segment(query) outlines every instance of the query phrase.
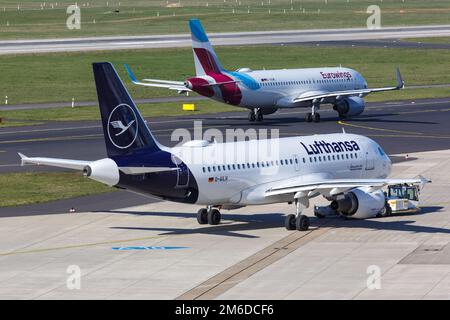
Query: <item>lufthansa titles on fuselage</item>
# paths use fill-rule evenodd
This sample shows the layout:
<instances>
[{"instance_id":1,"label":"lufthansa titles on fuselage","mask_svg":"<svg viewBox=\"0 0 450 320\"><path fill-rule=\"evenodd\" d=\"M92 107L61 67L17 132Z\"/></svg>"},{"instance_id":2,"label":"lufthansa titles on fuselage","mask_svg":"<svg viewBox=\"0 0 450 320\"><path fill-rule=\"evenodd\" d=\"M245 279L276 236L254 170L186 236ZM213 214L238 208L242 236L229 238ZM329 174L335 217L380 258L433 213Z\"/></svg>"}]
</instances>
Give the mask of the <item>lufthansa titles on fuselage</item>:
<instances>
[{"instance_id":1,"label":"lufthansa titles on fuselage","mask_svg":"<svg viewBox=\"0 0 450 320\"><path fill-rule=\"evenodd\" d=\"M322 140L320 141L316 141L312 144L306 144L306 145L302 142L300 142L306 151L308 155L323 154L347 152L355 151L359 151L360 149L359 145L353 140L347 141L331 142L327 142Z\"/></svg>"}]
</instances>

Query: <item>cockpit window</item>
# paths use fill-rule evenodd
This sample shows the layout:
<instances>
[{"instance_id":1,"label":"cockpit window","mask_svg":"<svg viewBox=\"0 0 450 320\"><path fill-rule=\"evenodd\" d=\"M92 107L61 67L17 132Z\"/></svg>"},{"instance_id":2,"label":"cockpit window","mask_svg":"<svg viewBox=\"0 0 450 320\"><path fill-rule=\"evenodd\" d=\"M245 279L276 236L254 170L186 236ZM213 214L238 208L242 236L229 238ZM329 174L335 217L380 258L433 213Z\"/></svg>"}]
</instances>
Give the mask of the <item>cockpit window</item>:
<instances>
[{"instance_id":1,"label":"cockpit window","mask_svg":"<svg viewBox=\"0 0 450 320\"><path fill-rule=\"evenodd\" d=\"M385 156L385 154L383 150L379 147L378 146L378 150L381 156Z\"/></svg>"}]
</instances>

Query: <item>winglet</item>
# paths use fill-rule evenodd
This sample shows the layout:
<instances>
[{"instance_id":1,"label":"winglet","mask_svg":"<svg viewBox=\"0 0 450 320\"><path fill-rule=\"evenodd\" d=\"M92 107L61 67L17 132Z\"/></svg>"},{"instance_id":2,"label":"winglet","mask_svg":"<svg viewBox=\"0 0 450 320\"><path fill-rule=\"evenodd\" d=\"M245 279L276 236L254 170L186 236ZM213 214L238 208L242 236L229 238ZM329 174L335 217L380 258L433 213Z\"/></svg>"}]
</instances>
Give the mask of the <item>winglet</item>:
<instances>
[{"instance_id":1,"label":"winglet","mask_svg":"<svg viewBox=\"0 0 450 320\"><path fill-rule=\"evenodd\" d=\"M405 84L403 79L402 78L400 71L400 70L397 66L396 72L397 70L397 88L402 89L405 87Z\"/></svg>"},{"instance_id":2,"label":"winglet","mask_svg":"<svg viewBox=\"0 0 450 320\"><path fill-rule=\"evenodd\" d=\"M21 166L24 166L25 162L25 161L28 157L23 154L19 152L18 153L19 157L20 155L21 161Z\"/></svg>"},{"instance_id":3,"label":"winglet","mask_svg":"<svg viewBox=\"0 0 450 320\"><path fill-rule=\"evenodd\" d=\"M423 188L427 183L431 183L433 181L429 179L424 177L425 176L419 175L418 178L419 178L421 182L420 185L420 189L424 189Z\"/></svg>"},{"instance_id":4,"label":"winglet","mask_svg":"<svg viewBox=\"0 0 450 320\"><path fill-rule=\"evenodd\" d=\"M129 67L128 64L124 64L125 67L129 77L132 82L136 84L137 82L138 84L138 82L135 76Z\"/></svg>"}]
</instances>

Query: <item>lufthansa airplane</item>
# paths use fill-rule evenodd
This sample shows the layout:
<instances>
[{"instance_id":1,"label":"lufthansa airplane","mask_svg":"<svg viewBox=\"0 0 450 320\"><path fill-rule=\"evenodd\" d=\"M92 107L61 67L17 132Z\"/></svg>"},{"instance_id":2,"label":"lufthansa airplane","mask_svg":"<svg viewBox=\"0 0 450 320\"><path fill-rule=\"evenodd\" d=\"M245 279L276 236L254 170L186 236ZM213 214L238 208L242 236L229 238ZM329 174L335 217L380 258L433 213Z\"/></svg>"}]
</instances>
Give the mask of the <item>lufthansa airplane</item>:
<instances>
[{"instance_id":1,"label":"lufthansa airplane","mask_svg":"<svg viewBox=\"0 0 450 320\"><path fill-rule=\"evenodd\" d=\"M282 108L292 108L303 107L312 109L306 115L306 122L320 122L320 117L319 111L321 104L332 104L335 111L342 117L356 116L364 112L365 104L363 97L370 93L402 89L404 85L399 69L397 69L397 85L393 87L368 88L367 83L363 76L355 70L341 67L330 67L276 70L252 70L248 68L241 68L233 72L225 70L219 61L199 20L190 20L190 28L191 32L196 75L183 81L174 81L151 79L137 80L128 66L125 65L132 82L139 85L165 88L177 91L181 93L193 91L201 95L224 103L249 109L248 121L263 121L263 115L271 114Z\"/></svg>"},{"instance_id":2,"label":"lufthansa airplane","mask_svg":"<svg viewBox=\"0 0 450 320\"><path fill-rule=\"evenodd\" d=\"M345 133L282 138L238 141L223 143L193 140L172 148L161 145L154 137L112 65L108 63L94 63L93 67L108 158L91 161L36 157L30 157L20 154L22 164L36 164L53 166L83 171L85 176L110 186L171 201L205 206L196 213L199 224L217 225L221 219L220 209L230 209L253 205L276 203L295 203L296 213L286 216L285 227L289 230L308 230L309 218L302 214L302 210L309 207L310 198L323 195L339 213L346 217L369 218L382 214L387 201L381 187L398 183L425 184L425 179L390 179L391 161L380 146L374 141L364 136ZM268 144L271 152L263 151Z\"/></svg>"}]
</instances>

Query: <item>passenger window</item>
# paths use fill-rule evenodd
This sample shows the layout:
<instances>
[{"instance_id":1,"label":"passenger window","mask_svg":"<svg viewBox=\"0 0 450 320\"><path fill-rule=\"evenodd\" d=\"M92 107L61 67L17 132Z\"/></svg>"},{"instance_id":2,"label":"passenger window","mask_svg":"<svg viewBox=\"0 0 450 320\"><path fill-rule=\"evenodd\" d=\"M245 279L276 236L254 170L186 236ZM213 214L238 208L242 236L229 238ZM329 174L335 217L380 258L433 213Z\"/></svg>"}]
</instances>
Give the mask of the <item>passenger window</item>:
<instances>
[{"instance_id":1,"label":"passenger window","mask_svg":"<svg viewBox=\"0 0 450 320\"><path fill-rule=\"evenodd\" d=\"M209 166L208 168L208 172L211 172L211 168Z\"/></svg>"},{"instance_id":2,"label":"passenger window","mask_svg":"<svg viewBox=\"0 0 450 320\"><path fill-rule=\"evenodd\" d=\"M290 160L290 164L292 165L293 164L293 160L291 158Z\"/></svg>"},{"instance_id":3,"label":"passenger window","mask_svg":"<svg viewBox=\"0 0 450 320\"><path fill-rule=\"evenodd\" d=\"M236 168L236 167L233 163L232 167L234 171Z\"/></svg>"},{"instance_id":4,"label":"passenger window","mask_svg":"<svg viewBox=\"0 0 450 320\"><path fill-rule=\"evenodd\" d=\"M215 172L216 171L216 167L214 165L213 167L213 171Z\"/></svg>"},{"instance_id":5,"label":"passenger window","mask_svg":"<svg viewBox=\"0 0 450 320\"><path fill-rule=\"evenodd\" d=\"M219 166L218 165L217 169L220 173L221 170L221 167Z\"/></svg>"},{"instance_id":6,"label":"passenger window","mask_svg":"<svg viewBox=\"0 0 450 320\"><path fill-rule=\"evenodd\" d=\"M204 172L206 171L204 166L202 169L203 173Z\"/></svg>"}]
</instances>

